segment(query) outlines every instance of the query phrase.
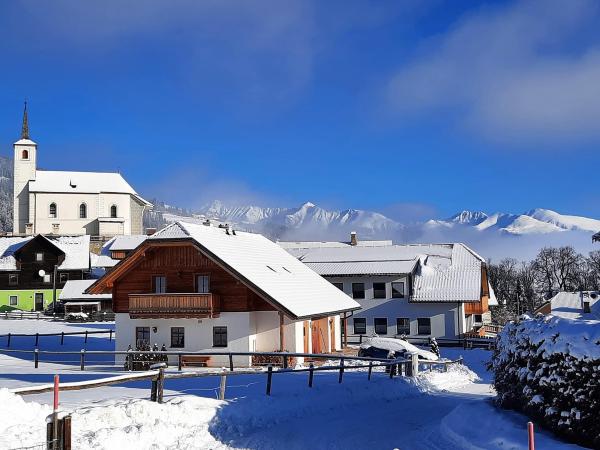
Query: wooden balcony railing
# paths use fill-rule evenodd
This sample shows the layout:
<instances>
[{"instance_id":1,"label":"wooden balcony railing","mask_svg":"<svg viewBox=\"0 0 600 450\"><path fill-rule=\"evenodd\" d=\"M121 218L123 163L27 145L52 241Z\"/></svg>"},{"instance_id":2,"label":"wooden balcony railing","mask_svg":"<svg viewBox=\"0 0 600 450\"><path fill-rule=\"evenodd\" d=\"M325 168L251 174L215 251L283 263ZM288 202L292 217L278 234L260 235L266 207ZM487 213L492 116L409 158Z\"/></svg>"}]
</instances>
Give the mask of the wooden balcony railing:
<instances>
[{"instance_id":1,"label":"wooden balcony railing","mask_svg":"<svg viewBox=\"0 0 600 450\"><path fill-rule=\"evenodd\" d=\"M210 293L154 293L150 294L129 294L129 314L131 318L210 318L217 317L220 312L220 301L218 295Z\"/></svg>"}]
</instances>

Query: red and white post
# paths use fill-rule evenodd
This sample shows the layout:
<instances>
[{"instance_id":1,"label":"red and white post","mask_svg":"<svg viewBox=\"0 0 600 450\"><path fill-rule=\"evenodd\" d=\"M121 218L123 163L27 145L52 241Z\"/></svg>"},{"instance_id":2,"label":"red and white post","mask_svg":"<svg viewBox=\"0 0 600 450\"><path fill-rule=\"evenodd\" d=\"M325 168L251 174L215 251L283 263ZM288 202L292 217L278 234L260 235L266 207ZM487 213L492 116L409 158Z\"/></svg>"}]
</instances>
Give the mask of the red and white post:
<instances>
[{"instance_id":1,"label":"red and white post","mask_svg":"<svg viewBox=\"0 0 600 450\"><path fill-rule=\"evenodd\" d=\"M54 387L53 394L54 392L53 411L56 413L58 411L59 399L59 375L54 375Z\"/></svg>"},{"instance_id":2,"label":"red and white post","mask_svg":"<svg viewBox=\"0 0 600 450\"><path fill-rule=\"evenodd\" d=\"M528 440L529 450L535 450L534 430L534 426L532 422L528 422Z\"/></svg>"}]
</instances>

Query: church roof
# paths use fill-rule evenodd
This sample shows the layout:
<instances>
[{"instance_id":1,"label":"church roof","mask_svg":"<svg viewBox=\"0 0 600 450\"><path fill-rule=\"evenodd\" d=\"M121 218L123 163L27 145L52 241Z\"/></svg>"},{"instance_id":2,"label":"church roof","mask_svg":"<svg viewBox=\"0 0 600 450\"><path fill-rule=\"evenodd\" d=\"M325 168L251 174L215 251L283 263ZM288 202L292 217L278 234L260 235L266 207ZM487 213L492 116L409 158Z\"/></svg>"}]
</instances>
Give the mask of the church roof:
<instances>
[{"instance_id":1,"label":"church roof","mask_svg":"<svg viewBox=\"0 0 600 450\"><path fill-rule=\"evenodd\" d=\"M147 204L150 204L139 196L131 186L119 173L101 172L85 172L53 171L37 170L35 180L29 182L29 192L75 193L121 193L130 194L136 197L141 201Z\"/></svg>"}]
</instances>

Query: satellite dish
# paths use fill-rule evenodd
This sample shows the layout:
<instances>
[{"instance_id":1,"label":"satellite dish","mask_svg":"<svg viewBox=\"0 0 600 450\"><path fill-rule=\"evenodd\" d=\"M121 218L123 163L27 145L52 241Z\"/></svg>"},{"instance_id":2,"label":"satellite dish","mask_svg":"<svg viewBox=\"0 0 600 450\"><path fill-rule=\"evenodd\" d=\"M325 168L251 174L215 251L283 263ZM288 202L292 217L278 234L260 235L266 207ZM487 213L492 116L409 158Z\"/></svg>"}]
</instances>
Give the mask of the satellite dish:
<instances>
[{"instance_id":1,"label":"satellite dish","mask_svg":"<svg viewBox=\"0 0 600 450\"><path fill-rule=\"evenodd\" d=\"M38 273L40 277L44 277L46 274L44 270L42 269L40 269Z\"/></svg>"}]
</instances>

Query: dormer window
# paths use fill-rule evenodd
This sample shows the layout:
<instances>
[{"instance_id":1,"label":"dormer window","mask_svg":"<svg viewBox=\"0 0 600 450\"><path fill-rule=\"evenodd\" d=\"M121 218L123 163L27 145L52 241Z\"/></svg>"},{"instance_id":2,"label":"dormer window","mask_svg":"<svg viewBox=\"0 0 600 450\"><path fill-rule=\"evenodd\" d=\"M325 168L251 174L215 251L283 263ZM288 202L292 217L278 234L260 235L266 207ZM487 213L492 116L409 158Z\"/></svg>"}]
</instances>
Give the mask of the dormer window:
<instances>
[{"instance_id":1,"label":"dormer window","mask_svg":"<svg viewBox=\"0 0 600 450\"><path fill-rule=\"evenodd\" d=\"M110 209L110 217L113 218L117 218L117 207L116 205L112 205Z\"/></svg>"},{"instance_id":2,"label":"dormer window","mask_svg":"<svg viewBox=\"0 0 600 450\"><path fill-rule=\"evenodd\" d=\"M57 218L57 207L56 203L51 203L49 206L49 217L52 218Z\"/></svg>"},{"instance_id":3,"label":"dormer window","mask_svg":"<svg viewBox=\"0 0 600 450\"><path fill-rule=\"evenodd\" d=\"M87 205L84 203L82 203L79 208L79 216L82 220L83 219L87 218Z\"/></svg>"},{"instance_id":4,"label":"dormer window","mask_svg":"<svg viewBox=\"0 0 600 450\"><path fill-rule=\"evenodd\" d=\"M22 160L29 160L29 154L28 150L24 149L23 151L22 149Z\"/></svg>"}]
</instances>

